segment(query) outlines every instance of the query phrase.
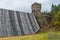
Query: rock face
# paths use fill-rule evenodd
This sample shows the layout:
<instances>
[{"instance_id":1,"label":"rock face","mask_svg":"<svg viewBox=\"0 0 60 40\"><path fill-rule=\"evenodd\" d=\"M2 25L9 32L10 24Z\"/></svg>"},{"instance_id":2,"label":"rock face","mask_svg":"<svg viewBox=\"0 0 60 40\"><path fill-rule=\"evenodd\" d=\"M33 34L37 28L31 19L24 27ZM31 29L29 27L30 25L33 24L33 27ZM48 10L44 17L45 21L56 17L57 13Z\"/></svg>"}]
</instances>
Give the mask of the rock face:
<instances>
[{"instance_id":1,"label":"rock face","mask_svg":"<svg viewBox=\"0 0 60 40\"><path fill-rule=\"evenodd\" d=\"M31 34L35 34L40 28L35 18L34 14L27 13L16 11L10 10L0 9L0 36L15 36L22 35Z\"/></svg>"}]
</instances>

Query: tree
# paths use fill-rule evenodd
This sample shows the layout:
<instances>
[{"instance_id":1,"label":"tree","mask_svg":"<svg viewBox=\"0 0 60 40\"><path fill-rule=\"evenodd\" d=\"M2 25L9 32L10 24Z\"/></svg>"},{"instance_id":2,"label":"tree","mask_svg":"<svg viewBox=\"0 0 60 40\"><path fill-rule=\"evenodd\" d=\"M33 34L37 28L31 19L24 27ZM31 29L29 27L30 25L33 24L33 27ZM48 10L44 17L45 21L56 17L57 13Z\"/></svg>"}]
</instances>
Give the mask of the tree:
<instances>
[{"instance_id":1,"label":"tree","mask_svg":"<svg viewBox=\"0 0 60 40\"><path fill-rule=\"evenodd\" d=\"M54 28L60 31L60 11L55 15L55 17L56 15L55 20L53 25L55 25Z\"/></svg>"},{"instance_id":2,"label":"tree","mask_svg":"<svg viewBox=\"0 0 60 40\"><path fill-rule=\"evenodd\" d=\"M50 25L51 25L53 26L49 26L54 29L55 29L55 30L60 28L60 4L57 6L52 4L51 10L51 14L50 14L52 18L52 22L51 20Z\"/></svg>"}]
</instances>

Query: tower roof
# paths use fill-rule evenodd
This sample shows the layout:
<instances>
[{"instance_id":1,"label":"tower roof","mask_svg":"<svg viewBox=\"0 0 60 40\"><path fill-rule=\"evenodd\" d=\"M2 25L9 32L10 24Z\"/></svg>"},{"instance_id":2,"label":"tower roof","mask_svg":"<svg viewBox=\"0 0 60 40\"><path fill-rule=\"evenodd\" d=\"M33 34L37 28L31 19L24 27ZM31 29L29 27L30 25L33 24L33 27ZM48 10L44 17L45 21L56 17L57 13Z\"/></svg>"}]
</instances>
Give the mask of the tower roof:
<instances>
[{"instance_id":1,"label":"tower roof","mask_svg":"<svg viewBox=\"0 0 60 40\"><path fill-rule=\"evenodd\" d=\"M32 4L32 6L35 5L40 5L41 7L41 3L34 2L36 3Z\"/></svg>"}]
</instances>

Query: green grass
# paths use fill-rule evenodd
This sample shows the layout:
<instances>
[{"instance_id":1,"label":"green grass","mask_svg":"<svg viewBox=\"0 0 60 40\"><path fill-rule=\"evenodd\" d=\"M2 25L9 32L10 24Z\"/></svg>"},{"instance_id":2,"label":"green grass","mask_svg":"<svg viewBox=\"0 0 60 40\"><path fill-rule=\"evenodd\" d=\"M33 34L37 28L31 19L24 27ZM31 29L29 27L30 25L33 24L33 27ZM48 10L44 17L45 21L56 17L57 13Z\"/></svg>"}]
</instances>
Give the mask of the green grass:
<instances>
[{"instance_id":1,"label":"green grass","mask_svg":"<svg viewBox=\"0 0 60 40\"><path fill-rule=\"evenodd\" d=\"M31 35L19 36L6 37L4 37L2 38L1 36L0 40L60 40L60 32L45 32L43 33L42 33ZM50 35L50 33L51 33L51 34Z\"/></svg>"},{"instance_id":2,"label":"green grass","mask_svg":"<svg viewBox=\"0 0 60 40\"><path fill-rule=\"evenodd\" d=\"M0 38L0 40L48 40L48 35L50 34L46 33L42 33L38 34L31 35L21 36L17 36L13 37L15 36L11 37L8 37Z\"/></svg>"},{"instance_id":3,"label":"green grass","mask_svg":"<svg viewBox=\"0 0 60 40\"><path fill-rule=\"evenodd\" d=\"M60 32L50 32L53 33L49 35L49 37L50 35L49 40L60 40Z\"/></svg>"}]
</instances>

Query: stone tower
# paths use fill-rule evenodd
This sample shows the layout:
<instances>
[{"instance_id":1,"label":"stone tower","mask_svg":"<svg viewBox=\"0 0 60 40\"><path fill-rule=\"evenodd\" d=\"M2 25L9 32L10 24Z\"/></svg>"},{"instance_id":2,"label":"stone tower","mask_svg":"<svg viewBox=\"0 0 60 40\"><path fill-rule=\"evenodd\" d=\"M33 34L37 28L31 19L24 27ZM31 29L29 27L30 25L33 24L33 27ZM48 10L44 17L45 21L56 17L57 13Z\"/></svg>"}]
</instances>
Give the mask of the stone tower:
<instances>
[{"instance_id":1,"label":"stone tower","mask_svg":"<svg viewBox=\"0 0 60 40\"><path fill-rule=\"evenodd\" d=\"M37 3L33 3L35 4L32 4L32 14L33 12L35 16L40 16L41 14L41 4Z\"/></svg>"},{"instance_id":2,"label":"stone tower","mask_svg":"<svg viewBox=\"0 0 60 40\"><path fill-rule=\"evenodd\" d=\"M40 27L41 29L42 25L41 27L42 23L42 19L41 8L41 4L37 3L33 3L35 4L32 4L32 12L35 16Z\"/></svg>"},{"instance_id":3,"label":"stone tower","mask_svg":"<svg viewBox=\"0 0 60 40\"><path fill-rule=\"evenodd\" d=\"M45 18L46 14L45 17L41 12L41 4L37 3L33 3L35 4L32 4L32 12L35 16L40 27L40 30L43 31L45 30L47 25L48 25L47 20Z\"/></svg>"}]
</instances>

